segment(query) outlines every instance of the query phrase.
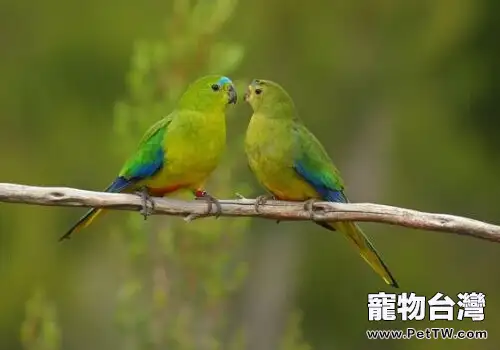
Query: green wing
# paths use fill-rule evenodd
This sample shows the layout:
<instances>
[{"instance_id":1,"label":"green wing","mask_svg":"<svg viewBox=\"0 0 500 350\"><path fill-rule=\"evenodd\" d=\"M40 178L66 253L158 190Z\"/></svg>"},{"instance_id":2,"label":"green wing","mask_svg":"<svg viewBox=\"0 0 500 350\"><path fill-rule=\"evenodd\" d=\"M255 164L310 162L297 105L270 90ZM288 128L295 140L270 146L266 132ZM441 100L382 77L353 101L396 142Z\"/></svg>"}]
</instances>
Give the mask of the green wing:
<instances>
[{"instance_id":1,"label":"green wing","mask_svg":"<svg viewBox=\"0 0 500 350\"><path fill-rule=\"evenodd\" d=\"M344 185L338 169L334 165L324 148L314 135L302 124L296 124L293 130L296 145L296 149L294 163L294 168L296 172L316 190L321 197L325 200L337 202L348 202L344 192Z\"/></svg>"},{"instance_id":2,"label":"green wing","mask_svg":"<svg viewBox=\"0 0 500 350\"><path fill-rule=\"evenodd\" d=\"M141 140L136 151L132 157L130 157L122 168L119 176L135 182L152 176L164 166L165 151L163 148L165 134L168 127L172 120L173 116L172 114L167 117L159 121L149 128Z\"/></svg>"}]
</instances>

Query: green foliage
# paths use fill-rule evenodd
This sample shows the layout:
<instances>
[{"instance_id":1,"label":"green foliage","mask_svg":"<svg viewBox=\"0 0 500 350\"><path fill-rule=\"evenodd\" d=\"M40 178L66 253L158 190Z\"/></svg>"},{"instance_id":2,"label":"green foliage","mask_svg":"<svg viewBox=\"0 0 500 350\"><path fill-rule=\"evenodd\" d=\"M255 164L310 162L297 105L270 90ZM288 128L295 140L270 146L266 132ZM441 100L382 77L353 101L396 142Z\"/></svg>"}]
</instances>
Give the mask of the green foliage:
<instances>
[{"instance_id":1,"label":"green foliage","mask_svg":"<svg viewBox=\"0 0 500 350\"><path fill-rule=\"evenodd\" d=\"M296 311L290 314L287 324L287 330L284 336L283 340L281 344L281 350L312 350L311 346L304 341L301 328L301 324L302 316L301 312Z\"/></svg>"},{"instance_id":2,"label":"green foliage","mask_svg":"<svg viewBox=\"0 0 500 350\"><path fill-rule=\"evenodd\" d=\"M32 297L26 304L26 316L21 329L21 340L25 350L57 350L61 349L61 336L57 321L55 306L46 298L44 291L37 290Z\"/></svg>"}]
</instances>

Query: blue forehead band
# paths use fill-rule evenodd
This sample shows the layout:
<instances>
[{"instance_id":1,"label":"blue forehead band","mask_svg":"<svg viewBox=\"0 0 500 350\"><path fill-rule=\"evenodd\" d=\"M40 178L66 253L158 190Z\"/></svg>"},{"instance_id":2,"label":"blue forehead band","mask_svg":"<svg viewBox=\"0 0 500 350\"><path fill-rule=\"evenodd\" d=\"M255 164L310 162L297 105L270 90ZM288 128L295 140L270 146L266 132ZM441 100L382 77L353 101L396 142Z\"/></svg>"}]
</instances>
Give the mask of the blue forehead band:
<instances>
[{"instance_id":1,"label":"blue forehead band","mask_svg":"<svg viewBox=\"0 0 500 350\"><path fill-rule=\"evenodd\" d=\"M219 79L219 84L221 85L228 84L226 83L232 84L232 81L227 77L224 76Z\"/></svg>"}]
</instances>

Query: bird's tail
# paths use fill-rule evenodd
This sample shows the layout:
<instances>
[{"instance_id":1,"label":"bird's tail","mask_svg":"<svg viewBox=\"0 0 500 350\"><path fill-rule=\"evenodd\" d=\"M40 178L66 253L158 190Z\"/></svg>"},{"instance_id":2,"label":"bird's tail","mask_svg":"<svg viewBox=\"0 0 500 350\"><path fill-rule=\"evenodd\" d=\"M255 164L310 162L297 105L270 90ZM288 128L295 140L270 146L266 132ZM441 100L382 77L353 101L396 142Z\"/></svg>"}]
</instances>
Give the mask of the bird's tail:
<instances>
[{"instance_id":1,"label":"bird's tail","mask_svg":"<svg viewBox=\"0 0 500 350\"><path fill-rule=\"evenodd\" d=\"M98 209L94 208L90 210L77 221L64 235L59 238L59 242L70 238L71 234L82 229L87 227L94 221L96 217L103 213L103 209ZM116 193L122 191L130 185L131 181L126 179L122 177L118 177L103 191L108 192Z\"/></svg>"},{"instance_id":2,"label":"bird's tail","mask_svg":"<svg viewBox=\"0 0 500 350\"><path fill-rule=\"evenodd\" d=\"M365 235L358 225L352 222L337 222L333 223L327 223L333 228L345 234L349 239L358 249L361 256L386 283L397 288L399 287L397 282L377 252L373 245Z\"/></svg>"},{"instance_id":3,"label":"bird's tail","mask_svg":"<svg viewBox=\"0 0 500 350\"><path fill-rule=\"evenodd\" d=\"M103 213L103 209L98 209L94 208L90 210L77 221L64 235L59 238L59 241L62 241L66 239L69 239L71 234L84 228L88 227L95 219L99 214Z\"/></svg>"}]
</instances>

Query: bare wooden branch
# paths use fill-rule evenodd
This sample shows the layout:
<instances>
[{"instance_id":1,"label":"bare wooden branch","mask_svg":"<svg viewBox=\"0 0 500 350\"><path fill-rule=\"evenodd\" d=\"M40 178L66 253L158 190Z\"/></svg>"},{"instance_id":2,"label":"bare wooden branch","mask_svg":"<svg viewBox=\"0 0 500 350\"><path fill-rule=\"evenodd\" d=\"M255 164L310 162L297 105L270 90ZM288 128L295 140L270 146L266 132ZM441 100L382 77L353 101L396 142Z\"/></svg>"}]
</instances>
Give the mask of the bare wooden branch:
<instances>
[{"instance_id":1,"label":"bare wooden branch","mask_svg":"<svg viewBox=\"0 0 500 350\"><path fill-rule=\"evenodd\" d=\"M366 203L351 203L347 204L324 202L316 202L314 206L314 220L319 221L351 221L374 222L401 226L409 228L445 232L469 236L500 243L500 226L495 225L463 217L445 214L429 213L385 205ZM142 207L141 198L133 194L115 194L60 187L46 187L28 186L16 184L0 183L0 202L4 202L52 206L85 207L93 207L122 210L139 211ZM282 221L291 220L311 220L310 213L304 209L304 203L279 201L270 201L259 207L259 213L255 209L255 199L237 198L239 199L220 200L222 210L219 216L236 217L257 217ZM191 220L204 216L207 209L207 204L201 201L185 201L174 199L155 198L154 214L183 216ZM211 215L215 214L215 206L213 206Z\"/></svg>"}]
</instances>

